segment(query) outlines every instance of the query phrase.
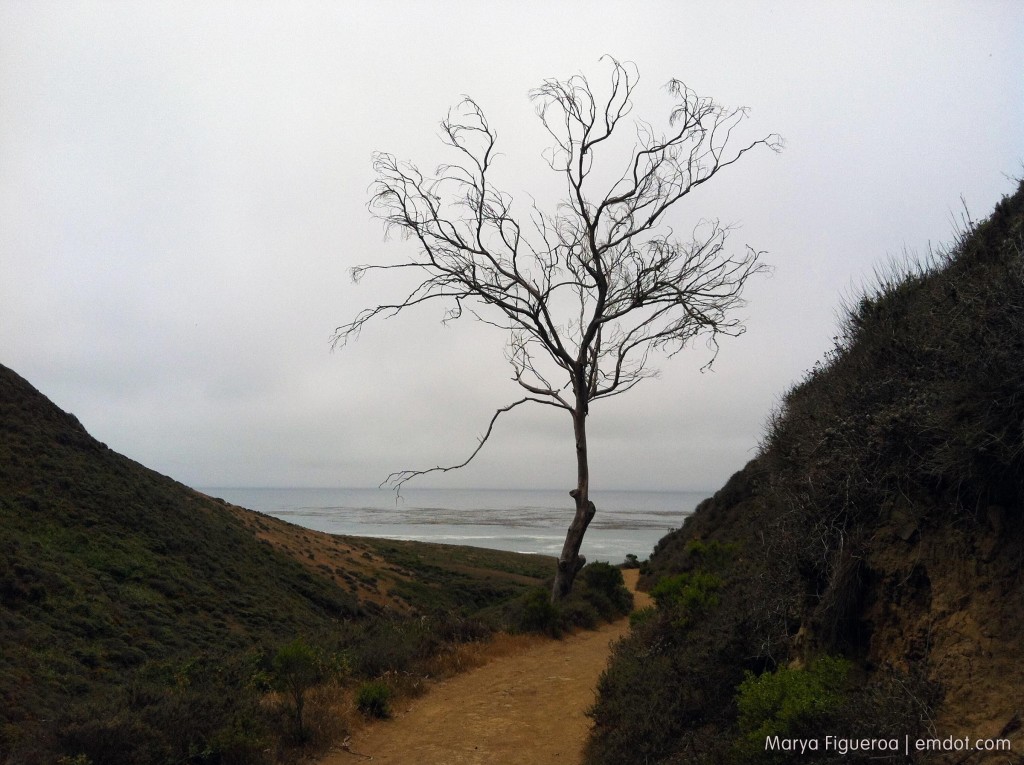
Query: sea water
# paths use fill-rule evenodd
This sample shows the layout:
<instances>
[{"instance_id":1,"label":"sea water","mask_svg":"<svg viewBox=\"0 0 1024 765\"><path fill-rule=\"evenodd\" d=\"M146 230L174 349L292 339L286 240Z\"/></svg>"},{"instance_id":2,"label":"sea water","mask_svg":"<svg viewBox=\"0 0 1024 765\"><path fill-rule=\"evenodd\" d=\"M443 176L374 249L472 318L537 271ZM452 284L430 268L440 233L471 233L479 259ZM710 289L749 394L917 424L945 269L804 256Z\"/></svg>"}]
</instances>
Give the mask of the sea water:
<instances>
[{"instance_id":1,"label":"sea water","mask_svg":"<svg viewBox=\"0 0 1024 765\"><path fill-rule=\"evenodd\" d=\"M563 491L527 490L403 488L400 496L386 489L234 488L203 488L202 492L310 529L337 534L466 545L558 556L574 511L573 500ZM657 492L603 491L590 494L598 510L588 530L581 551L590 560L620 562L630 553L642 560L648 557L656 543L669 531L677 528L708 492Z\"/></svg>"}]
</instances>

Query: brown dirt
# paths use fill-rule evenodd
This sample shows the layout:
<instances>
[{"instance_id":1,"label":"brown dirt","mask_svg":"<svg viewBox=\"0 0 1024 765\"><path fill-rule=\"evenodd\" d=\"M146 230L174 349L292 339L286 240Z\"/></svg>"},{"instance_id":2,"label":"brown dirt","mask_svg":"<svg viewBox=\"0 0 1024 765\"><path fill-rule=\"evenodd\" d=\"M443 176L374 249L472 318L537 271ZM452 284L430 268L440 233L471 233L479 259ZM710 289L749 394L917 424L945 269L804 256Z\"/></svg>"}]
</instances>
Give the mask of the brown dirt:
<instances>
[{"instance_id":1,"label":"brown dirt","mask_svg":"<svg viewBox=\"0 0 1024 765\"><path fill-rule=\"evenodd\" d=\"M1024 607L1020 545L996 523L991 529L980 524L972 528L942 527L918 529L906 542L894 527L880 526L868 563L880 582L875 600L869 603L864 619L873 626L869 659L877 666L893 666L907 673L922 665L929 679L942 689L943 695L932 724L936 738L1010 739L1012 754L958 753L935 762L982 765L1024 762L1024 724L1024 663L1021 659Z\"/></svg>"},{"instance_id":2,"label":"brown dirt","mask_svg":"<svg viewBox=\"0 0 1024 765\"><path fill-rule=\"evenodd\" d=\"M544 641L437 684L427 694L415 700L391 720L371 725L355 734L348 743L348 749L332 752L319 765L344 765L367 760L394 765L520 765L524 763L579 764L591 724L585 713L594 702L596 683L607 662L612 643L628 631L628 620L623 619L594 631L581 632L559 641ZM637 571L626 570L627 585L635 591ZM637 592L636 605L641 608L649 603L646 594Z\"/></svg>"}]
</instances>

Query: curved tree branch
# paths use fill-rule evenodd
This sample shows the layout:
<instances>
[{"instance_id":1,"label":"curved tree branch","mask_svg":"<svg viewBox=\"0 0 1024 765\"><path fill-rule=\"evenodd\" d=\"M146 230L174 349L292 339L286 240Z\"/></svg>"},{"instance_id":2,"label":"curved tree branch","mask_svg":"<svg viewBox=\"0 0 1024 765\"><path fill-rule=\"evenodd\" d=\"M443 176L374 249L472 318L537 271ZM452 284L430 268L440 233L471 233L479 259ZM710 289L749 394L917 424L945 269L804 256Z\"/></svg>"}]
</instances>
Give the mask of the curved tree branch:
<instances>
[{"instance_id":1,"label":"curved tree branch","mask_svg":"<svg viewBox=\"0 0 1024 765\"><path fill-rule=\"evenodd\" d=\"M554 406L566 409L570 409L566 405L551 401L547 401L531 397L525 397L504 407L499 408L492 417L484 434L480 439L477 446L467 459L458 464L444 467L438 466L421 470L404 470L391 473L379 486L391 486L397 493L408 480L434 472L447 472L459 469L469 464L481 450L491 435L495 423L500 416L522 404L530 402Z\"/></svg>"}]
</instances>

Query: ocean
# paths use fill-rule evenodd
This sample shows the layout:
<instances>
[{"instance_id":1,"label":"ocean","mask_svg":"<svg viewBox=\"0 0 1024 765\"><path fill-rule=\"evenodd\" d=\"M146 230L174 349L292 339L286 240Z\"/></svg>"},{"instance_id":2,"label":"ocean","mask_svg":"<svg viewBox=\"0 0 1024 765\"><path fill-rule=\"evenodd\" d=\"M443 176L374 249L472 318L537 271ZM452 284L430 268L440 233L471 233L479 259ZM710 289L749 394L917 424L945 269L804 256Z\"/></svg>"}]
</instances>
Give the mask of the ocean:
<instances>
[{"instance_id":1,"label":"ocean","mask_svg":"<svg viewBox=\"0 0 1024 765\"><path fill-rule=\"evenodd\" d=\"M467 545L520 552L558 556L571 518L574 504L567 492L548 490L438 489L404 488L400 497L385 489L236 488L200 488L205 494L305 527L327 533ZM603 560L618 564L630 553L642 560L648 557L657 541L669 531L680 527L684 519L709 492L657 492L601 491L590 495L598 510L581 547L588 560Z\"/></svg>"}]
</instances>

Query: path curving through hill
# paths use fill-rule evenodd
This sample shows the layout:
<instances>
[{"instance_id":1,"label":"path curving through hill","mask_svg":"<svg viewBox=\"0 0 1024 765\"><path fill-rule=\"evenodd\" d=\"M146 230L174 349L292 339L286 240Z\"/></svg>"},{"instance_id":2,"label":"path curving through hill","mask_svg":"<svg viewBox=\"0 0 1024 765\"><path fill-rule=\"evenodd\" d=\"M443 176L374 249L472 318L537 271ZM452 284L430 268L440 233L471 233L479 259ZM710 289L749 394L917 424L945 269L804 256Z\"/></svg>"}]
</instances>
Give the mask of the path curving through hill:
<instances>
[{"instance_id":1,"label":"path curving through hill","mask_svg":"<svg viewBox=\"0 0 1024 765\"><path fill-rule=\"evenodd\" d=\"M391 765L509 765L557 763L571 765L579 764L591 723L584 712L594 703L597 681L608 660L611 644L628 632L628 620L624 619L593 631L581 632L561 640L544 642L439 683L391 720L369 726L352 737L347 750L333 752L319 765L344 765L369 761ZM638 571L626 570L626 583L635 592ZM636 607L644 607L648 601L645 593L636 593Z\"/></svg>"}]
</instances>

